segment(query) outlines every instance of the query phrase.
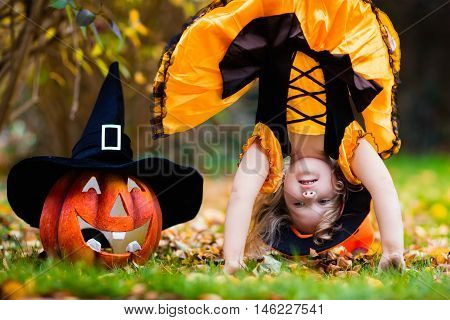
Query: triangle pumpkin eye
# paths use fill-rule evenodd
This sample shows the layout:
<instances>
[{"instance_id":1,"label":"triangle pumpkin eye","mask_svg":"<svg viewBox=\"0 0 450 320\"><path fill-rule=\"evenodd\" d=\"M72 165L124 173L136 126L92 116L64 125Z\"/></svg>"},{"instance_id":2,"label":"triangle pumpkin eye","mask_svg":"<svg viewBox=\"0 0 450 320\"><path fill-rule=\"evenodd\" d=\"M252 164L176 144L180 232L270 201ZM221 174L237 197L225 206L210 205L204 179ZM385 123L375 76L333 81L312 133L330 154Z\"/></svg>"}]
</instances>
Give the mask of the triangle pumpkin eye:
<instances>
[{"instance_id":1,"label":"triangle pumpkin eye","mask_svg":"<svg viewBox=\"0 0 450 320\"><path fill-rule=\"evenodd\" d=\"M136 190L141 191L140 187L139 187L135 181L129 178L128 179L127 183L128 189L129 193L130 192L135 189L138 189Z\"/></svg>"},{"instance_id":2,"label":"triangle pumpkin eye","mask_svg":"<svg viewBox=\"0 0 450 320\"><path fill-rule=\"evenodd\" d=\"M97 194L101 194L101 193L97 179L94 176L90 178L90 179L83 188L82 192L84 193L90 191L88 190L93 189L95 190Z\"/></svg>"}]
</instances>

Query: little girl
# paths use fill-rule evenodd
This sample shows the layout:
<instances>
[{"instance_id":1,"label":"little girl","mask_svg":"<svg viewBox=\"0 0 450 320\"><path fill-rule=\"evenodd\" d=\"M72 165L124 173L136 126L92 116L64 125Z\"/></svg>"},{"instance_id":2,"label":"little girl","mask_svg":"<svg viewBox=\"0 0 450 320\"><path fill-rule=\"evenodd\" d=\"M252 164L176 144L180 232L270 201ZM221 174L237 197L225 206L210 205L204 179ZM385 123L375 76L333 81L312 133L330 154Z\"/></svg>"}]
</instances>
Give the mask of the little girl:
<instances>
[{"instance_id":1,"label":"little girl","mask_svg":"<svg viewBox=\"0 0 450 320\"><path fill-rule=\"evenodd\" d=\"M395 98L400 64L399 39L388 17L368 0L215 0L184 25L182 32L171 40L164 51L154 83L151 125L155 138L191 129L234 103L259 79L259 95L255 129L244 148L227 210L224 247L225 271L234 272L243 265L245 250L252 251L261 247L261 241L286 255L308 254L311 249L320 252L341 244L350 251L367 250L374 237L367 217L372 200L380 230L383 252L380 267L403 267L403 230L398 197L390 176L382 160L399 151ZM282 164L290 156L289 165Z\"/></svg>"},{"instance_id":2,"label":"little girl","mask_svg":"<svg viewBox=\"0 0 450 320\"><path fill-rule=\"evenodd\" d=\"M262 240L267 244L277 246L276 242L282 235L278 234L283 225L288 224L302 237L312 236L317 244L330 240L335 232L341 231L337 222L342 214L342 210L348 190L348 183L344 177L340 177L340 168L323 151L323 136L312 136L290 133L291 142L294 146L290 162L280 186L276 186L282 178L275 174L281 160L277 161L275 157L280 155L276 149L264 149L271 140L276 141L269 129L258 123L254 134L244 148L245 152L234 179L233 188L226 215L224 252L226 272L234 272L243 265L244 251L246 240L248 252L257 252ZM357 144L354 149L349 168L354 179L358 178L369 191L372 196L381 236L383 253L380 265L382 269L392 266L403 268L403 229L399 203L396 191L390 175L385 165L368 141L363 137L357 139ZM367 217L360 227L365 229L354 239L350 238L340 244L351 252L357 250L367 251L372 242L372 231ZM253 216L254 221L249 237L247 233L250 225L251 213L258 193L260 197ZM263 196L259 191L275 193ZM268 150L275 152L273 156Z\"/></svg>"}]
</instances>

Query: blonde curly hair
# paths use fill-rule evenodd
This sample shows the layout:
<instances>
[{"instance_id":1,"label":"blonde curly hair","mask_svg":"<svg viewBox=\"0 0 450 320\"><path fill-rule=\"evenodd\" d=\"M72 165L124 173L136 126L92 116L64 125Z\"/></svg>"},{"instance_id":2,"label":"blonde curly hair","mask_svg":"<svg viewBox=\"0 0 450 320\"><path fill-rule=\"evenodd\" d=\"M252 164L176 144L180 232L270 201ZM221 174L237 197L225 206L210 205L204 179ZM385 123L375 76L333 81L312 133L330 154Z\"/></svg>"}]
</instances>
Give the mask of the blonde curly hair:
<instances>
[{"instance_id":1,"label":"blonde curly hair","mask_svg":"<svg viewBox=\"0 0 450 320\"><path fill-rule=\"evenodd\" d=\"M267 248L264 244L272 246L279 240L281 227L290 225L292 223L284 197L284 188L282 184L276 192L271 194L259 194L255 202L252 215L252 222L246 245L246 253L250 255L254 254L258 255L262 254ZM333 162L332 166L333 176L333 186L336 193L330 202L315 229L313 236L313 241L317 244L321 244L325 241L330 240L335 233L342 228L337 222L341 216L343 207L350 187L343 176L337 164Z\"/></svg>"}]
</instances>

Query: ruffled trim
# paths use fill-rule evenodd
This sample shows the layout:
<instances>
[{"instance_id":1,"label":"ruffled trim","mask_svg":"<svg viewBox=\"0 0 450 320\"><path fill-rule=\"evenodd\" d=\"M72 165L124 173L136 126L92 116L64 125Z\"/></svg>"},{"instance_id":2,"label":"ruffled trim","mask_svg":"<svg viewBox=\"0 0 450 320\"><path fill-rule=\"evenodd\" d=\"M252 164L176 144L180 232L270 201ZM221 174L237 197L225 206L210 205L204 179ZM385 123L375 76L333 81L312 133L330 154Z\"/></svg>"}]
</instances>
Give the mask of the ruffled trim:
<instances>
[{"instance_id":1,"label":"ruffled trim","mask_svg":"<svg viewBox=\"0 0 450 320\"><path fill-rule=\"evenodd\" d=\"M153 139L168 136L164 131L163 120L166 116L167 113L165 105L166 97L165 90L168 77L168 70L171 64L172 55L183 33L195 22L209 12L219 7L225 6L233 0L213 0L210 4L203 8L187 22L183 26L181 32L170 40L163 52L159 62L159 68L156 74L153 85L153 91L150 108L150 122L153 134Z\"/></svg>"},{"instance_id":2,"label":"ruffled trim","mask_svg":"<svg viewBox=\"0 0 450 320\"><path fill-rule=\"evenodd\" d=\"M260 150L267 156L269 163L269 173L260 191L262 193L273 193L277 191L281 185L283 178L283 170L284 166L281 146L271 129L263 123L257 123L252 134L242 148L242 152L239 157L239 163L240 163L245 154L252 144L256 142Z\"/></svg>"},{"instance_id":3,"label":"ruffled trim","mask_svg":"<svg viewBox=\"0 0 450 320\"><path fill-rule=\"evenodd\" d=\"M381 34L389 55L389 62L394 78L394 83L391 90L391 107L392 105L391 118L392 128L395 138L392 142L392 146L391 148L380 153L380 156L384 159L388 158L399 151L401 144L398 127L399 122L398 111L398 101L397 96L399 80L400 60L401 52L399 46L399 40L392 24L386 14L376 7L371 0L362 0L370 5L380 27ZM396 48L392 48L391 45L392 37L396 43Z\"/></svg>"},{"instance_id":4,"label":"ruffled trim","mask_svg":"<svg viewBox=\"0 0 450 320\"><path fill-rule=\"evenodd\" d=\"M339 154L338 163L341 170L345 177L348 182L354 185L360 185L361 182L356 176L351 169L351 162L354 156L354 153L359 144L359 139L363 138L367 141L377 150L378 146L377 146L375 138L373 134L369 132L365 132L358 122L354 121L345 129L344 138L343 136L339 150Z\"/></svg>"}]
</instances>

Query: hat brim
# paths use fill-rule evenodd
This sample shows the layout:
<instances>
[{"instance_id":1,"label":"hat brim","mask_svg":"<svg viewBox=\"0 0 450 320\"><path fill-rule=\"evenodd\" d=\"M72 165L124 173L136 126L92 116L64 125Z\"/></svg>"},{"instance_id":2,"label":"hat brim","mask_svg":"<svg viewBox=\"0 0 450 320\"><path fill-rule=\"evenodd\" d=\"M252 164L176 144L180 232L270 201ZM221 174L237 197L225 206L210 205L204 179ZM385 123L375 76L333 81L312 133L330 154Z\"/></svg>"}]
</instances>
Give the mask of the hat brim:
<instances>
[{"instance_id":1,"label":"hat brim","mask_svg":"<svg viewBox=\"0 0 450 320\"><path fill-rule=\"evenodd\" d=\"M33 227L39 227L40 218L43 206L48 193L56 181L66 173L73 170L80 170L117 171L126 172L130 175L137 176L151 187L157 196L161 208L163 219L163 229L191 220L195 217L201 206L203 190L203 178L195 168L182 166L163 158L149 158L117 164L85 159L75 159L59 157L32 157L17 163L10 171L7 181L7 197L12 208L18 216Z\"/></svg>"},{"instance_id":2,"label":"hat brim","mask_svg":"<svg viewBox=\"0 0 450 320\"><path fill-rule=\"evenodd\" d=\"M290 256L305 255L309 255L311 249L318 253L332 248L341 244L351 236L356 235L360 226L369 213L370 209L371 195L364 187L361 191L354 192L350 192L344 207L342 215L336 224L341 225L341 230L334 235L330 240L326 241L319 245L314 242L312 237L301 238L295 234L289 225L285 225L280 232L280 238L271 247L283 254Z\"/></svg>"}]
</instances>

